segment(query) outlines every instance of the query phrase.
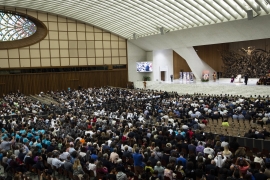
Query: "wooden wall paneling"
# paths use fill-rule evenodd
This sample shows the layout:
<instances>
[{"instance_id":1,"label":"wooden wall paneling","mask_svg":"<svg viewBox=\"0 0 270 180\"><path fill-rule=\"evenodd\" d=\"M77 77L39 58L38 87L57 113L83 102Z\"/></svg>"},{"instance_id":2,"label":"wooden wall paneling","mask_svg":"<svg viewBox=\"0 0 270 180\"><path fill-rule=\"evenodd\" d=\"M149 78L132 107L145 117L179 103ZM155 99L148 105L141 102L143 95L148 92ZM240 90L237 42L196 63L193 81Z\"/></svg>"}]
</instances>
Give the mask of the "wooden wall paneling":
<instances>
[{"instance_id":1,"label":"wooden wall paneling","mask_svg":"<svg viewBox=\"0 0 270 180\"><path fill-rule=\"evenodd\" d=\"M191 72L191 70L185 59L183 58L178 54L174 51L173 52L173 73L174 79L179 79L180 77L180 76L179 72L183 71L184 72Z\"/></svg>"},{"instance_id":2,"label":"wooden wall paneling","mask_svg":"<svg viewBox=\"0 0 270 180\"><path fill-rule=\"evenodd\" d=\"M270 38L266 39L252 40L248 41L236 42L229 43L229 50L232 50L237 51L242 48L246 49L250 46L254 46L256 50L257 49L262 49L266 51L269 51L270 49Z\"/></svg>"},{"instance_id":3,"label":"wooden wall paneling","mask_svg":"<svg viewBox=\"0 0 270 180\"><path fill-rule=\"evenodd\" d=\"M206 45L202 46L194 46L194 48L198 55L202 60L216 71L218 72L222 72L223 70L222 71L223 62L221 58L220 52L224 50L228 50L229 48L229 43L225 43L223 44Z\"/></svg>"},{"instance_id":4,"label":"wooden wall paneling","mask_svg":"<svg viewBox=\"0 0 270 180\"><path fill-rule=\"evenodd\" d=\"M96 71L74 72L69 72L47 73L26 74L6 75L0 75L0 93L2 94L4 93L15 92L18 90L27 95L32 94L37 94L41 92L41 91L46 92L50 90L56 91L57 90L67 90L68 87L77 89L79 85L85 88L92 87L112 86L117 87L126 87L128 80L128 73L127 69L122 69L120 70L112 70Z\"/></svg>"}]
</instances>

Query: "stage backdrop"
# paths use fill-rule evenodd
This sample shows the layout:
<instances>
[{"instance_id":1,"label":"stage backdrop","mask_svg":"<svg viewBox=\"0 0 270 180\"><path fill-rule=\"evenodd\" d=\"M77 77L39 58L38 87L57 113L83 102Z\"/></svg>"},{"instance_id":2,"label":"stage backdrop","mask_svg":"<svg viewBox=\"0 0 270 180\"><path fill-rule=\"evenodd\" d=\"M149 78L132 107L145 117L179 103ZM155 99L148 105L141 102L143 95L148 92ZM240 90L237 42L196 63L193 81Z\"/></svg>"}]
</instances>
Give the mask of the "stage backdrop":
<instances>
[{"instance_id":1,"label":"stage backdrop","mask_svg":"<svg viewBox=\"0 0 270 180\"><path fill-rule=\"evenodd\" d=\"M269 55L270 49L270 39L262 39L258 40L247 41L228 43L199 46L195 46L194 48L198 54L200 58L217 72L221 72L223 78L231 78L232 75L237 76L235 75L241 74L242 76L247 73L250 78L257 78L266 74L270 69L270 53ZM186 66L181 64L180 67ZM250 47L250 49L247 48Z\"/></svg>"}]
</instances>

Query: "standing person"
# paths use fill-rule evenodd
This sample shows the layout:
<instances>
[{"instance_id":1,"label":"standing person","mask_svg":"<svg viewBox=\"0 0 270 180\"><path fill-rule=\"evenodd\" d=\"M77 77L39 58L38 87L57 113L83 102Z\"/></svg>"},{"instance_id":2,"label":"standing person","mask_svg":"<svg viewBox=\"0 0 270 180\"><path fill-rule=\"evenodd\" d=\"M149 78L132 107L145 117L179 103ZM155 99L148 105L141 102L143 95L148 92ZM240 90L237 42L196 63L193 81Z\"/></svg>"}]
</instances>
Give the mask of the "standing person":
<instances>
[{"instance_id":1,"label":"standing person","mask_svg":"<svg viewBox=\"0 0 270 180\"><path fill-rule=\"evenodd\" d=\"M244 79L245 82L245 85L247 85L248 79L248 75L247 73L244 77L245 81Z\"/></svg>"},{"instance_id":2,"label":"standing person","mask_svg":"<svg viewBox=\"0 0 270 180\"><path fill-rule=\"evenodd\" d=\"M140 152L139 148L136 148L135 151L134 155L133 153L134 167L135 173L137 176L142 174L144 169L144 164L143 162L144 156L142 151Z\"/></svg>"},{"instance_id":3,"label":"standing person","mask_svg":"<svg viewBox=\"0 0 270 180\"><path fill-rule=\"evenodd\" d=\"M144 89L146 89L146 81L143 81Z\"/></svg>"},{"instance_id":4,"label":"standing person","mask_svg":"<svg viewBox=\"0 0 270 180\"><path fill-rule=\"evenodd\" d=\"M172 83L173 81L173 75L170 75L171 81Z\"/></svg>"},{"instance_id":5,"label":"standing person","mask_svg":"<svg viewBox=\"0 0 270 180\"><path fill-rule=\"evenodd\" d=\"M216 72L214 72L213 75L213 81L215 82L217 77Z\"/></svg>"}]
</instances>

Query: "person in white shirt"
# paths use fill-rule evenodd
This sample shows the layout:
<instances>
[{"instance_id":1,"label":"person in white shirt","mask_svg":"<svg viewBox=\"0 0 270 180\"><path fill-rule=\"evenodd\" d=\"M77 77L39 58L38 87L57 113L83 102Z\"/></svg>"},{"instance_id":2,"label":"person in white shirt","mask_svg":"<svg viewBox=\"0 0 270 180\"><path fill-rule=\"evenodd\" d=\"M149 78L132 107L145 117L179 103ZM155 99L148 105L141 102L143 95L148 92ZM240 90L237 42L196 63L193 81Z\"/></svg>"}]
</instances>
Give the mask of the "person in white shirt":
<instances>
[{"instance_id":1,"label":"person in white shirt","mask_svg":"<svg viewBox=\"0 0 270 180\"><path fill-rule=\"evenodd\" d=\"M214 156L215 154L215 152L212 148L211 149L209 144L205 145L208 147L204 148L204 154L208 154Z\"/></svg>"},{"instance_id":2,"label":"person in white shirt","mask_svg":"<svg viewBox=\"0 0 270 180\"><path fill-rule=\"evenodd\" d=\"M47 164L53 165L52 164L52 159L53 161L52 154L51 152L50 152L48 153Z\"/></svg>"},{"instance_id":3,"label":"person in white shirt","mask_svg":"<svg viewBox=\"0 0 270 180\"><path fill-rule=\"evenodd\" d=\"M52 164L54 167L58 168L62 166L63 163L64 165L64 160L63 162L58 159L57 155L53 155Z\"/></svg>"},{"instance_id":4,"label":"person in white shirt","mask_svg":"<svg viewBox=\"0 0 270 180\"><path fill-rule=\"evenodd\" d=\"M220 169L225 161L226 161L227 157L222 155L220 152L214 159L215 163L216 161L216 167L217 165Z\"/></svg>"},{"instance_id":5,"label":"person in white shirt","mask_svg":"<svg viewBox=\"0 0 270 180\"><path fill-rule=\"evenodd\" d=\"M63 160L67 160L67 157L70 155L69 152L64 152L63 150L62 154L59 155L59 159Z\"/></svg>"}]
</instances>

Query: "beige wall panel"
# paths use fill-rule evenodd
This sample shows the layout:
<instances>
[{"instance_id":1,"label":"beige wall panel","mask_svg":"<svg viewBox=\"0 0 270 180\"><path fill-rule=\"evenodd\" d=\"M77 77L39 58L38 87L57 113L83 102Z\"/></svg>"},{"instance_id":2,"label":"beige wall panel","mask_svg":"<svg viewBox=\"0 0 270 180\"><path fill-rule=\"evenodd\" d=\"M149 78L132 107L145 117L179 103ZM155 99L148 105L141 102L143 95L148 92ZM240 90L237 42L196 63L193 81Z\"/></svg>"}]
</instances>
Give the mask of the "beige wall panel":
<instances>
[{"instance_id":1,"label":"beige wall panel","mask_svg":"<svg viewBox=\"0 0 270 180\"><path fill-rule=\"evenodd\" d=\"M95 48L103 48L103 45L102 41L95 41Z\"/></svg>"},{"instance_id":2,"label":"beige wall panel","mask_svg":"<svg viewBox=\"0 0 270 180\"><path fill-rule=\"evenodd\" d=\"M78 48L77 41L69 41L69 48L76 48L77 49Z\"/></svg>"},{"instance_id":3,"label":"beige wall panel","mask_svg":"<svg viewBox=\"0 0 270 180\"><path fill-rule=\"evenodd\" d=\"M43 57L48 58L50 57L50 50L48 49L41 49L40 54L41 52L41 58L45 58Z\"/></svg>"},{"instance_id":4,"label":"beige wall panel","mask_svg":"<svg viewBox=\"0 0 270 180\"><path fill-rule=\"evenodd\" d=\"M87 62L87 58L79 58L79 65L88 65Z\"/></svg>"},{"instance_id":5,"label":"beige wall panel","mask_svg":"<svg viewBox=\"0 0 270 180\"><path fill-rule=\"evenodd\" d=\"M50 46L51 50L53 48L59 48L59 42L57 41L50 41Z\"/></svg>"},{"instance_id":6,"label":"beige wall panel","mask_svg":"<svg viewBox=\"0 0 270 180\"><path fill-rule=\"evenodd\" d=\"M59 31L67 31L67 23L58 23Z\"/></svg>"},{"instance_id":7,"label":"beige wall panel","mask_svg":"<svg viewBox=\"0 0 270 180\"><path fill-rule=\"evenodd\" d=\"M78 41L79 40L86 40L86 36L85 32L77 32Z\"/></svg>"},{"instance_id":8,"label":"beige wall panel","mask_svg":"<svg viewBox=\"0 0 270 180\"><path fill-rule=\"evenodd\" d=\"M58 34L58 32L56 31L49 31L49 35L50 39L53 39L58 40L59 39Z\"/></svg>"},{"instance_id":9,"label":"beige wall panel","mask_svg":"<svg viewBox=\"0 0 270 180\"><path fill-rule=\"evenodd\" d=\"M106 64L110 65L112 61L111 62L111 58L104 58L104 64Z\"/></svg>"},{"instance_id":10,"label":"beige wall panel","mask_svg":"<svg viewBox=\"0 0 270 180\"><path fill-rule=\"evenodd\" d=\"M85 24L78 23L77 26L77 31L81 31L85 32Z\"/></svg>"},{"instance_id":11,"label":"beige wall panel","mask_svg":"<svg viewBox=\"0 0 270 180\"><path fill-rule=\"evenodd\" d=\"M32 45L31 44L30 49L39 49L39 43L37 43Z\"/></svg>"},{"instance_id":12,"label":"beige wall panel","mask_svg":"<svg viewBox=\"0 0 270 180\"><path fill-rule=\"evenodd\" d=\"M15 7L5 7L6 10L15 11Z\"/></svg>"},{"instance_id":13,"label":"beige wall panel","mask_svg":"<svg viewBox=\"0 0 270 180\"><path fill-rule=\"evenodd\" d=\"M37 18L37 12L35 11L27 11L27 14L33 17Z\"/></svg>"},{"instance_id":14,"label":"beige wall panel","mask_svg":"<svg viewBox=\"0 0 270 180\"><path fill-rule=\"evenodd\" d=\"M48 21L58 22L57 21L57 16L48 14Z\"/></svg>"},{"instance_id":15,"label":"beige wall panel","mask_svg":"<svg viewBox=\"0 0 270 180\"><path fill-rule=\"evenodd\" d=\"M126 42L124 41L119 41L119 48L127 49L126 48Z\"/></svg>"},{"instance_id":16,"label":"beige wall panel","mask_svg":"<svg viewBox=\"0 0 270 180\"><path fill-rule=\"evenodd\" d=\"M104 49L104 57L111 57L111 50L109 49Z\"/></svg>"},{"instance_id":17,"label":"beige wall panel","mask_svg":"<svg viewBox=\"0 0 270 180\"><path fill-rule=\"evenodd\" d=\"M95 50L93 49L87 49L87 57L95 57Z\"/></svg>"},{"instance_id":18,"label":"beige wall panel","mask_svg":"<svg viewBox=\"0 0 270 180\"><path fill-rule=\"evenodd\" d=\"M0 58L8 58L8 50L0 50Z\"/></svg>"},{"instance_id":19,"label":"beige wall panel","mask_svg":"<svg viewBox=\"0 0 270 180\"><path fill-rule=\"evenodd\" d=\"M86 39L89 40L94 40L94 33L86 33Z\"/></svg>"},{"instance_id":20,"label":"beige wall panel","mask_svg":"<svg viewBox=\"0 0 270 180\"><path fill-rule=\"evenodd\" d=\"M95 49L96 58L97 57L103 57L103 49Z\"/></svg>"},{"instance_id":21,"label":"beige wall panel","mask_svg":"<svg viewBox=\"0 0 270 180\"><path fill-rule=\"evenodd\" d=\"M44 39L45 40L49 38L48 34L47 33ZM47 26L46 26L47 28L49 27Z\"/></svg>"},{"instance_id":22,"label":"beige wall panel","mask_svg":"<svg viewBox=\"0 0 270 180\"><path fill-rule=\"evenodd\" d=\"M77 49L69 49L69 53L70 57L78 57L78 53Z\"/></svg>"},{"instance_id":23,"label":"beige wall panel","mask_svg":"<svg viewBox=\"0 0 270 180\"><path fill-rule=\"evenodd\" d=\"M119 56L126 56L126 49L122 50L121 48L119 51Z\"/></svg>"},{"instance_id":24,"label":"beige wall panel","mask_svg":"<svg viewBox=\"0 0 270 180\"><path fill-rule=\"evenodd\" d=\"M71 19L67 19L68 22L72 23L76 23L76 21Z\"/></svg>"},{"instance_id":25,"label":"beige wall panel","mask_svg":"<svg viewBox=\"0 0 270 180\"><path fill-rule=\"evenodd\" d=\"M51 66L60 66L60 59L58 58L52 58L51 61Z\"/></svg>"},{"instance_id":26,"label":"beige wall panel","mask_svg":"<svg viewBox=\"0 0 270 180\"><path fill-rule=\"evenodd\" d=\"M50 50L51 56L52 57L59 57L59 49L52 49Z\"/></svg>"},{"instance_id":27,"label":"beige wall panel","mask_svg":"<svg viewBox=\"0 0 270 180\"><path fill-rule=\"evenodd\" d=\"M26 14L26 10L24 9L20 9L16 8L16 12L18 12ZM1 10L3 6L0 6Z\"/></svg>"},{"instance_id":28,"label":"beige wall panel","mask_svg":"<svg viewBox=\"0 0 270 180\"><path fill-rule=\"evenodd\" d=\"M86 48L86 41L78 41L78 48Z\"/></svg>"},{"instance_id":29,"label":"beige wall panel","mask_svg":"<svg viewBox=\"0 0 270 180\"><path fill-rule=\"evenodd\" d=\"M87 25L86 26L86 31L89 32L93 32L93 26Z\"/></svg>"},{"instance_id":30,"label":"beige wall panel","mask_svg":"<svg viewBox=\"0 0 270 180\"><path fill-rule=\"evenodd\" d=\"M104 64L103 59L104 58L96 58L96 65L103 65Z\"/></svg>"},{"instance_id":31,"label":"beige wall panel","mask_svg":"<svg viewBox=\"0 0 270 180\"><path fill-rule=\"evenodd\" d=\"M69 41L70 40L77 40L77 36L76 32L68 32Z\"/></svg>"},{"instance_id":32,"label":"beige wall panel","mask_svg":"<svg viewBox=\"0 0 270 180\"><path fill-rule=\"evenodd\" d=\"M118 56L119 56L119 50L117 49L112 49L112 56L115 56L113 57Z\"/></svg>"},{"instance_id":33,"label":"beige wall panel","mask_svg":"<svg viewBox=\"0 0 270 180\"><path fill-rule=\"evenodd\" d=\"M60 56L63 57L69 57L69 51L64 49L60 49Z\"/></svg>"},{"instance_id":34,"label":"beige wall panel","mask_svg":"<svg viewBox=\"0 0 270 180\"><path fill-rule=\"evenodd\" d=\"M119 57L112 57L112 64L119 64Z\"/></svg>"},{"instance_id":35,"label":"beige wall panel","mask_svg":"<svg viewBox=\"0 0 270 180\"><path fill-rule=\"evenodd\" d=\"M31 59L31 67L40 67L41 66L40 61L40 59Z\"/></svg>"},{"instance_id":36,"label":"beige wall panel","mask_svg":"<svg viewBox=\"0 0 270 180\"><path fill-rule=\"evenodd\" d=\"M110 40L110 33L103 33L103 40Z\"/></svg>"},{"instance_id":37,"label":"beige wall panel","mask_svg":"<svg viewBox=\"0 0 270 180\"><path fill-rule=\"evenodd\" d=\"M118 41L112 41L111 44L111 48L118 48Z\"/></svg>"},{"instance_id":38,"label":"beige wall panel","mask_svg":"<svg viewBox=\"0 0 270 180\"><path fill-rule=\"evenodd\" d=\"M66 18L62 17L59 17L58 15L58 22L67 22ZM60 28L60 27L59 26L59 28Z\"/></svg>"},{"instance_id":39,"label":"beige wall panel","mask_svg":"<svg viewBox=\"0 0 270 180\"><path fill-rule=\"evenodd\" d=\"M69 43L67 42L69 41L59 41L60 47L61 48L68 48Z\"/></svg>"},{"instance_id":40,"label":"beige wall panel","mask_svg":"<svg viewBox=\"0 0 270 180\"><path fill-rule=\"evenodd\" d=\"M79 49L78 52L79 53L79 57L87 57L86 54L87 54L86 49Z\"/></svg>"},{"instance_id":41,"label":"beige wall panel","mask_svg":"<svg viewBox=\"0 0 270 180\"><path fill-rule=\"evenodd\" d=\"M95 40L102 40L102 33L95 33Z\"/></svg>"},{"instance_id":42,"label":"beige wall panel","mask_svg":"<svg viewBox=\"0 0 270 180\"><path fill-rule=\"evenodd\" d=\"M40 58L40 53L39 49L32 49L30 52L30 57L33 58Z\"/></svg>"},{"instance_id":43,"label":"beige wall panel","mask_svg":"<svg viewBox=\"0 0 270 180\"><path fill-rule=\"evenodd\" d=\"M96 65L95 62L95 58L88 58L88 65Z\"/></svg>"},{"instance_id":44,"label":"beige wall panel","mask_svg":"<svg viewBox=\"0 0 270 180\"><path fill-rule=\"evenodd\" d=\"M120 64L127 64L127 58L125 57L120 57Z\"/></svg>"},{"instance_id":45,"label":"beige wall panel","mask_svg":"<svg viewBox=\"0 0 270 180\"><path fill-rule=\"evenodd\" d=\"M38 19L41 21L48 21L47 18L47 14L42 13L38 12Z\"/></svg>"},{"instance_id":46,"label":"beige wall panel","mask_svg":"<svg viewBox=\"0 0 270 180\"><path fill-rule=\"evenodd\" d=\"M61 66L69 66L69 58L61 58Z\"/></svg>"},{"instance_id":47,"label":"beige wall panel","mask_svg":"<svg viewBox=\"0 0 270 180\"><path fill-rule=\"evenodd\" d=\"M68 40L67 32L59 32L59 39L62 40Z\"/></svg>"},{"instance_id":48,"label":"beige wall panel","mask_svg":"<svg viewBox=\"0 0 270 180\"><path fill-rule=\"evenodd\" d=\"M11 68L14 67L15 68L16 67L20 67L20 63L19 59L9 59L9 63Z\"/></svg>"},{"instance_id":49,"label":"beige wall panel","mask_svg":"<svg viewBox=\"0 0 270 180\"><path fill-rule=\"evenodd\" d=\"M102 32L102 29L101 29L94 27L94 32Z\"/></svg>"},{"instance_id":50,"label":"beige wall panel","mask_svg":"<svg viewBox=\"0 0 270 180\"><path fill-rule=\"evenodd\" d=\"M95 41L87 41L87 48L95 48Z\"/></svg>"},{"instance_id":51,"label":"beige wall panel","mask_svg":"<svg viewBox=\"0 0 270 180\"><path fill-rule=\"evenodd\" d=\"M9 58L19 58L19 53L18 49L10 49L8 50L9 56Z\"/></svg>"},{"instance_id":52,"label":"beige wall panel","mask_svg":"<svg viewBox=\"0 0 270 180\"><path fill-rule=\"evenodd\" d=\"M111 41L103 41L103 47L106 48L111 48Z\"/></svg>"},{"instance_id":53,"label":"beige wall panel","mask_svg":"<svg viewBox=\"0 0 270 180\"><path fill-rule=\"evenodd\" d=\"M30 54L29 49L19 49L20 53L20 58L30 58ZM1 55L2 55L2 54L1 53Z\"/></svg>"},{"instance_id":54,"label":"beige wall panel","mask_svg":"<svg viewBox=\"0 0 270 180\"><path fill-rule=\"evenodd\" d=\"M77 66L78 64L78 58L70 58L70 65L73 66Z\"/></svg>"},{"instance_id":55,"label":"beige wall panel","mask_svg":"<svg viewBox=\"0 0 270 180\"><path fill-rule=\"evenodd\" d=\"M119 41L125 41L127 40L121 37L119 37Z\"/></svg>"},{"instance_id":56,"label":"beige wall panel","mask_svg":"<svg viewBox=\"0 0 270 180\"><path fill-rule=\"evenodd\" d=\"M48 40L44 40L40 42L40 48L49 48L49 41Z\"/></svg>"},{"instance_id":57,"label":"beige wall panel","mask_svg":"<svg viewBox=\"0 0 270 180\"><path fill-rule=\"evenodd\" d=\"M21 59L20 61L21 67L30 67L30 59Z\"/></svg>"},{"instance_id":58,"label":"beige wall panel","mask_svg":"<svg viewBox=\"0 0 270 180\"><path fill-rule=\"evenodd\" d=\"M68 31L76 31L76 23L68 23Z\"/></svg>"},{"instance_id":59,"label":"beige wall panel","mask_svg":"<svg viewBox=\"0 0 270 180\"><path fill-rule=\"evenodd\" d=\"M57 22L49 22L49 30L53 30L57 31L58 29L58 27Z\"/></svg>"},{"instance_id":60,"label":"beige wall panel","mask_svg":"<svg viewBox=\"0 0 270 180\"><path fill-rule=\"evenodd\" d=\"M41 59L41 66L43 67L47 67L51 66L51 60L48 58L43 58L45 59Z\"/></svg>"},{"instance_id":61,"label":"beige wall panel","mask_svg":"<svg viewBox=\"0 0 270 180\"><path fill-rule=\"evenodd\" d=\"M7 59L0 59L1 68L9 68L9 60Z\"/></svg>"},{"instance_id":62,"label":"beige wall panel","mask_svg":"<svg viewBox=\"0 0 270 180\"><path fill-rule=\"evenodd\" d=\"M111 34L111 40L118 40L118 36L117 36L113 34Z\"/></svg>"}]
</instances>

